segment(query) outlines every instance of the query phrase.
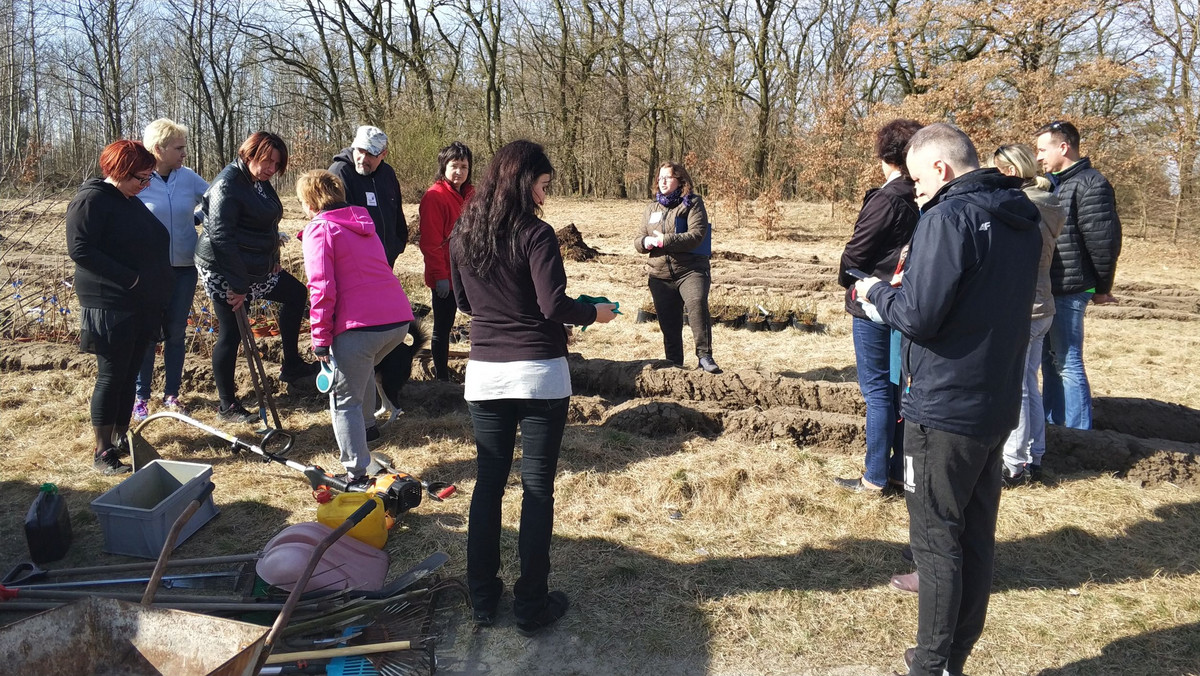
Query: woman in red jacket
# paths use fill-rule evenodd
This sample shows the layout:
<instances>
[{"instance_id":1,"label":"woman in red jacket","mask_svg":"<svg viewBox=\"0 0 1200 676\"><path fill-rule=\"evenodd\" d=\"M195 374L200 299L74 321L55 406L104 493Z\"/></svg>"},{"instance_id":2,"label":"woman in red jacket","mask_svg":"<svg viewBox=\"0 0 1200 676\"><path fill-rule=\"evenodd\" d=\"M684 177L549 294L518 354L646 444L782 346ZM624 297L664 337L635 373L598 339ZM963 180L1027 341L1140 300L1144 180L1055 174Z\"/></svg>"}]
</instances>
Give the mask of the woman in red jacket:
<instances>
[{"instance_id":1,"label":"woman in red jacket","mask_svg":"<svg viewBox=\"0 0 1200 676\"><path fill-rule=\"evenodd\" d=\"M434 323L430 345L435 376L439 381L449 381L448 356L449 335L456 313L456 305L451 289L449 242L451 233L465 202L475 192L470 180L472 157L470 149L463 143L456 141L438 151L439 170L435 182L423 195L419 206L420 246L425 262L425 283L431 290Z\"/></svg>"}]
</instances>

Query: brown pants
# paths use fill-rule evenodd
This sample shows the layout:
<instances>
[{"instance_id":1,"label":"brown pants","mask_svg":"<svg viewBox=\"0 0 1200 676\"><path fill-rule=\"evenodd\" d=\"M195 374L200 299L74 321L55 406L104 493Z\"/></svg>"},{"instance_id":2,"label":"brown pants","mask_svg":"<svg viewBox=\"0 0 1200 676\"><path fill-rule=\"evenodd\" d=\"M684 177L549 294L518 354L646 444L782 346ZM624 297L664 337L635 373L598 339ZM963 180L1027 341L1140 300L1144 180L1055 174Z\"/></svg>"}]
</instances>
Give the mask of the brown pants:
<instances>
[{"instance_id":1,"label":"brown pants","mask_svg":"<svg viewBox=\"0 0 1200 676\"><path fill-rule=\"evenodd\" d=\"M688 323L692 330L696 356L712 356L711 320L708 304L708 295L711 282L710 273L686 270L671 280L649 277L649 289L653 298L660 328L662 332L666 359L682 367L683 361L683 341L682 336L683 312L686 307L688 315Z\"/></svg>"}]
</instances>

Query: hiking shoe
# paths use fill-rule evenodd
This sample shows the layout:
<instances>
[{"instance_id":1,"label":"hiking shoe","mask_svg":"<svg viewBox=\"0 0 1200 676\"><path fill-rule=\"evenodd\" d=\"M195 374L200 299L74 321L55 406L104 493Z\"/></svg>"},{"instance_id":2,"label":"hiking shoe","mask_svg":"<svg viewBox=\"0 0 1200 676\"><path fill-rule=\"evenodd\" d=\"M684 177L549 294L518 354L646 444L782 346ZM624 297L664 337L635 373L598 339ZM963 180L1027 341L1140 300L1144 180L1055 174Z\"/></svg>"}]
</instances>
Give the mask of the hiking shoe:
<instances>
[{"instance_id":1,"label":"hiking shoe","mask_svg":"<svg viewBox=\"0 0 1200 676\"><path fill-rule=\"evenodd\" d=\"M132 471L131 466L122 462L119 458L119 454L116 448L110 447L102 452L94 455L93 468L105 475L116 475L128 473Z\"/></svg>"},{"instance_id":2,"label":"hiking shoe","mask_svg":"<svg viewBox=\"0 0 1200 676\"><path fill-rule=\"evenodd\" d=\"M373 485L373 478L365 474L355 478L351 478L348 473L333 475L333 478L346 484L343 492L366 492Z\"/></svg>"},{"instance_id":3,"label":"hiking shoe","mask_svg":"<svg viewBox=\"0 0 1200 676\"><path fill-rule=\"evenodd\" d=\"M148 403L147 399L136 398L133 408L132 417L134 421L139 422L144 420L149 416Z\"/></svg>"},{"instance_id":4,"label":"hiking shoe","mask_svg":"<svg viewBox=\"0 0 1200 676\"><path fill-rule=\"evenodd\" d=\"M1042 468L1040 464L1028 464L1026 467L1026 472L1029 477L1029 481L1033 483L1045 483Z\"/></svg>"},{"instance_id":5,"label":"hiking shoe","mask_svg":"<svg viewBox=\"0 0 1200 676\"><path fill-rule=\"evenodd\" d=\"M373 425L366 428L366 442L371 443L380 440L381 435L380 431L377 425Z\"/></svg>"},{"instance_id":6,"label":"hiking shoe","mask_svg":"<svg viewBox=\"0 0 1200 676\"><path fill-rule=\"evenodd\" d=\"M716 363L711 356L703 356L699 358L699 367L707 373L714 374L719 374L723 372Z\"/></svg>"},{"instance_id":7,"label":"hiking shoe","mask_svg":"<svg viewBox=\"0 0 1200 676\"><path fill-rule=\"evenodd\" d=\"M218 416L221 420L229 422L248 423L254 423L259 420L259 416L250 412L238 401L234 401L227 408L224 404L219 406Z\"/></svg>"},{"instance_id":8,"label":"hiking shoe","mask_svg":"<svg viewBox=\"0 0 1200 676\"><path fill-rule=\"evenodd\" d=\"M1023 467L1015 472L1005 465L1002 470L1002 484L1004 488L1013 488L1028 484L1028 472Z\"/></svg>"},{"instance_id":9,"label":"hiking shoe","mask_svg":"<svg viewBox=\"0 0 1200 676\"><path fill-rule=\"evenodd\" d=\"M169 411L183 415L187 415L189 411L186 406L183 405L177 396L172 395L164 397L163 402L165 408Z\"/></svg>"},{"instance_id":10,"label":"hiking shoe","mask_svg":"<svg viewBox=\"0 0 1200 676\"><path fill-rule=\"evenodd\" d=\"M546 604L538 614L530 621L516 623L516 629L519 635L526 637L532 637L554 624L566 614L570 604L567 595L561 591L552 591L548 594Z\"/></svg>"},{"instance_id":11,"label":"hiking shoe","mask_svg":"<svg viewBox=\"0 0 1200 676\"><path fill-rule=\"evenodd\" d=\"M315 379L316 375L320 372L320 364L316 362L306 362L302 361L298 364L286 365L280 369L279 379L290 384L297 381L301 381L309 379Z\"/></svg>"}]
</instances>

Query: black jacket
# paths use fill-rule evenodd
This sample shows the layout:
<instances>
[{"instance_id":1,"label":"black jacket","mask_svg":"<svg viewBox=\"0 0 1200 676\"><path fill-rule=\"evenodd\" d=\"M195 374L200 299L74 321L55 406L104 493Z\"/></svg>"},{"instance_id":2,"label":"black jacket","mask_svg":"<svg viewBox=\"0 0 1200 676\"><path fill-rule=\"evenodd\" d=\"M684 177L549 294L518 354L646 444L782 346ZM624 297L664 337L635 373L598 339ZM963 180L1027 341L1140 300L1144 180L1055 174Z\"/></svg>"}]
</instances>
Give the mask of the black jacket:
<instances>
[{"instance_id":1,"label":"black jacket","mask_svg":"<svg viewBox=\"0 0 1200 676\"><path fill-rule=\"evenodd\" d=\"M400 186L393 168L386 162L381 162L375 171L369 177L357 174L351 148L346 148L335 156L329 170L342 181L346 188L347 203L366 208L375 224L376 231L383 244L389 266L393 265L399 254L404 252L408 238L408 227L401 207L402 199ZM367 193L373 193L375 204L370 204Z\"/></svg>"},{"instance_id":2,"label":"black jacket","mask_svg":"<svg viewBox=\"0 0 1200 676\"><path fill-rule=\"evenodd\" d=\"M1053 191L1066 213L1065 225L1057 240L1056 250L1051 265L1051 282L1053 295L1068 295L1094 288L1098 294L1110 293L1113 285L1116 263L1121 250L1122 234L1113 188L1106 178L1091 166L1090 158L1083 158L1058 174L1050 174L1049 178L1055 186Z\"/></svg>"},{"instance_id":3,"label":"black jacket","mask_svg":"<svg viewBox=\"0 0 1200 676\"><path fill-rule=\"evenodd\" d=\"M925 206L913 237L900 288L878 283L867 294L887 324L902 332L902 412L907 422L961 435L984 436L1007 434L1017 424L1033 298L1042 243L1037 209L1019 188L1020 180L1006 177L994 169L981 169L962 175L944 186Z\"/></svg>"},{"instance_id":4,"label":"black jacket","mask_svg":"<svg viewBox=\"0 0 1200 676\"><path fill-rule=\"evenodd\" d=\"M66 214L66 233L69 256L75 263L74 289L81 307L121 310L160 312L168 303L174 284L174 273L169 260L170 237L158 220L139 199L126 197L114 186L100 179L92 179L83 184L69 205Z\"/></svg>"},{"instance_id":5,"label":"black jacket","mask_svg":"<svg viewBox=\"0 0 1200 676\"><path fill-rule=\"evenodd\" d=\"M850 269L858 269L888 282L892 279L902 250L911 238L920 214L915 202L915 185L910 177L900 176L881 187L869 190L866 194L851 237L842 254L839 271L839 284L847 288L845 308L852 316L868 319L860 304L854 299L851 288L856 280L845 272Z\"/></svg>"},{"instance_id":6,"label":"black jacket","mask_svg":"<svg viewBox=\"0 0 1200 676\"><path fill-rule=\"evenodd\" d=\"M452 287L457 307L471 317L470 359L487 362L503 362L551 359L567 356L567 342L564 324L586 326L595 323L597 311L594 305L572 299L566 295L566 276L557 237L549 224L539 221L516 234L518 259L510 265L496 265L488 279L477 277L471 269L463 265L458 252L457 233L452 235L450 251Z\"/></svg>"},{"instance_id":7,"label":"black jacket","mask_svg":"<svg viewBox=\"0 0 1200 676\"><path fill-rule=\"evenodd\" d=\"M202 208L205 215L203 230L198 239L195 254L195 264L223 275L234 293L246 294L251 283L265 281L279 262L279 225L283 212L282 204L269 181L256 182L251 177L245 163L238 159L225 167L216 177L203 197Z\"/></svg>"}]
</instances>

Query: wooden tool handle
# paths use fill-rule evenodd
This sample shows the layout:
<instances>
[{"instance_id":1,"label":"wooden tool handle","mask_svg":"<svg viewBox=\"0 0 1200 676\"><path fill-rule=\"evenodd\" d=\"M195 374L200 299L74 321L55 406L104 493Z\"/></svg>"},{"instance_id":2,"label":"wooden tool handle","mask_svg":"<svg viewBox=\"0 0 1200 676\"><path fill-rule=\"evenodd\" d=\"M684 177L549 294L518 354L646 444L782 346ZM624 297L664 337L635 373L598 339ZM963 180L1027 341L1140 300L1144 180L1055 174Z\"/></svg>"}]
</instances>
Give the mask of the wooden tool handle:
<instances>
[{"instance_id":1,"label":"wooden tool handle","mask_svg":"<svg viewBox=\"0 0 1200 676\"><path fill-rule=\"evenodd\" d=\"M338 657L344 657L359 656L401 650L408 650L421 647L422 643L409 641L395 641L391 642L326 649L272 654L266 660L266 665L281 664L302 660L330 659Z\"/></svg>"}]
</instances>

